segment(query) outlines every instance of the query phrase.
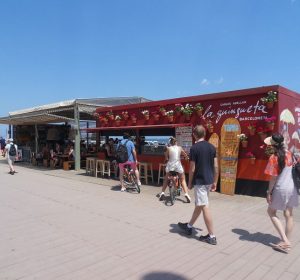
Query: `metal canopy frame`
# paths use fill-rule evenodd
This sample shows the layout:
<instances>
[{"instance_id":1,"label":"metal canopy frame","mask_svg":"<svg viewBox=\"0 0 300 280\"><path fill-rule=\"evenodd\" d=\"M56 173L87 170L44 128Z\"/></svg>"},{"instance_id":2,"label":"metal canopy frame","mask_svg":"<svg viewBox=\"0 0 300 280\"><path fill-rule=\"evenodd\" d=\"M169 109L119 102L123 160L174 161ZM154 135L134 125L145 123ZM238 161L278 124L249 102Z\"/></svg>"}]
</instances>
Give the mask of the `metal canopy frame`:
<instances>
[{"instance_id":1,"label":"metal canopy frame","mask_svg":"<svg viewBox=\"0 0 300 280\"><path fill-rule=\"evenodd\" d=\"M94 114L97 108L102 107L108 107L120 105L124 105L142 103L151 101L142 97L114 97L112 98L101 98L79 99L69 100L35 107L16 111L10 112L8 116L0 118L0 124L15 125L35 125L35 131L38 124L55 123L70 122L74 122L75 126L75 170L80 170L80 120L95 120ZM36 139L36 148L37 146L37 136Z\"/></svg>"}]
</instances>

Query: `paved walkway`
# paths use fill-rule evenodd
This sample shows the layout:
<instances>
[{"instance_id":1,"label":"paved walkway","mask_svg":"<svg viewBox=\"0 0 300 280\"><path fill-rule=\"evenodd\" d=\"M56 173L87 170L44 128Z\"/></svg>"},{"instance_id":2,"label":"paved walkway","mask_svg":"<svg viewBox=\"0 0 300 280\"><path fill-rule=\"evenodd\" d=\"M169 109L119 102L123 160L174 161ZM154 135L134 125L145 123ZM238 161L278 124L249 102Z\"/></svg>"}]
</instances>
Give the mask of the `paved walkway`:
<instances>
[{"instance_id":1,"label":"paved walkway","mask_svg":"<svg viewBox=\"0 0 300 280\"><path fill-rule=\"evenodd\" d=\"M194 206L180 201L171 207L157 201L156 195L159 191L159 187L143 186L141 194L119 192L118 181L99 179L85 176L82 172L30 168L26 166L17 166L18 173L13 176L8 174L7 165L0 159L0 229L0 280L20 279L24 280L33 279L45 280L50 279L76 280L111 279L153 280L224 279L300 279L300 214L298 209L295 214L295 226L292 251L288 255L276 252L269 247L268 243L277 241L277 236L266 214L266 204L264 199L244 196L227 196L212 192L211 201L218 245L214 246L202 243L196 239L201 233L206 234L202 217L198 222L195 234L191 237L181 235L176 225L178 221L188 221Z\"/></svg>"}]
</instances>

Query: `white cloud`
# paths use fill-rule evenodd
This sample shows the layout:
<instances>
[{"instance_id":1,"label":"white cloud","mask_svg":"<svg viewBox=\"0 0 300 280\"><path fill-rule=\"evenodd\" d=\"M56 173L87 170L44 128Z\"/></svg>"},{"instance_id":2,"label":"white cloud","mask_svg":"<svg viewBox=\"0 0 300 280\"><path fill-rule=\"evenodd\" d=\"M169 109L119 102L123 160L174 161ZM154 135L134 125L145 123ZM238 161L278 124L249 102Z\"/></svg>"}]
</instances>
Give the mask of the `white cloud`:
<instances>
[{"instance_id":1,"label":"white cloud","mask_svg":"<svg viewBox=\"0 0 300 280\"><path fill-rule=\"evenodd\" d=\"M217 81L216 79L215 84L222 84L224 82L224 78L221 76Z\"/></svg>"},{"instance_id":2,"label":"white cloud","mask_svg":"<svg viewBox=\"0 0 300 280\"><path fill-rule=\"evenodd\" d=\"M209 85L210 83L210 81L208 79L204 78L203 78L201 82L201 85Z\"/></svg>"}]
</instances>

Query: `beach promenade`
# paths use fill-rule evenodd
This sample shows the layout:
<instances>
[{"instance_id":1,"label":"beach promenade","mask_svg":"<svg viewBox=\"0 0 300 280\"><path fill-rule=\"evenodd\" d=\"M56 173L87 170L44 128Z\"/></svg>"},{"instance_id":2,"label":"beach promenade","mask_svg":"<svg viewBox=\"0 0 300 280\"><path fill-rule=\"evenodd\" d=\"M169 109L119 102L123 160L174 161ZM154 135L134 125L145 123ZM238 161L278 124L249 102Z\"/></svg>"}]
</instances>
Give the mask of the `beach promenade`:
<instances>
[{"instance_id":1,"label":"beach promenade","mask_svg":"<svg viewBox=\"0 0 300 280\"><path fill-rule=\"evenodd\" d=\"M228 196L217 193L211 193L211 205L218 245L213 246L198 241L198 237L206 232L202 217L197 223L195 233L190 237L183 236L177 226L177 221L188 222L193 209L193 203L189 204L179 200L172 207L158 201L156 195L161 189L153 186L142 186L141 194L119 192L118 181L85 176L83 171L79 172L47 169L41 167L35 168L25 164L16 164L17 175L8 175L8 167L5 160L0 158L0 280L22 279L93 280L115 279L150 280L229 279L233 280L250 279L256 280L261 279L300 279L300 209L295 210L295 227L292 241L294 246L288 255L274 251L268 244L277 241L277 235L266 213L266 201L262 198L243 196Z\"/></svg>"}]
</instances>

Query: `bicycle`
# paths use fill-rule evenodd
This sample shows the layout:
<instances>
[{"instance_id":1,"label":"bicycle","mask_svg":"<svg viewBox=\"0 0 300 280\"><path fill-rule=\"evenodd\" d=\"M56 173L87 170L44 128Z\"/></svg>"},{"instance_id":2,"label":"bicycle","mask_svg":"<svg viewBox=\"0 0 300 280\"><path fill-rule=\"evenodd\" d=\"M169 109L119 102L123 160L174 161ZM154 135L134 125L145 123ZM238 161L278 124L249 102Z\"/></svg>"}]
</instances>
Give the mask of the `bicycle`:
<instances>
[{"instance_id":1,"label":"bicycle","mask_svg":"<svg viewBox=\"0 0 300 280\"><path fill-rule=\"evenodd\" d=\"M179 184L179 177L178 173L174 171L170 171L168 174L167 181L167 185L169 192L169 194L171 205L174 205L175 201L177 196L180 196L182 190Z\"/></svg>"},{"instance_id":2,"label":"bicycle","mask_svg":"<svg viewBox=\"0 0 300 280\"><path fill-rule=\"evenodd\" d=\"M130 188L135 189L139 194L140 192L140 186L138 185L136 176L134 170L132 169L130 165L125 165L124 168L123 182Z\"/></svg>"}]
</instances>

